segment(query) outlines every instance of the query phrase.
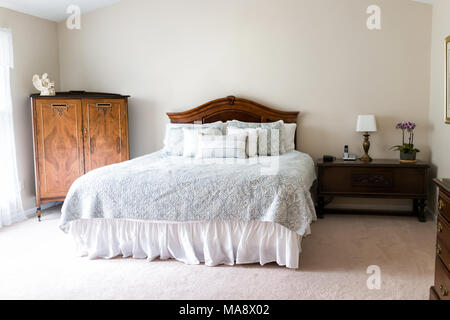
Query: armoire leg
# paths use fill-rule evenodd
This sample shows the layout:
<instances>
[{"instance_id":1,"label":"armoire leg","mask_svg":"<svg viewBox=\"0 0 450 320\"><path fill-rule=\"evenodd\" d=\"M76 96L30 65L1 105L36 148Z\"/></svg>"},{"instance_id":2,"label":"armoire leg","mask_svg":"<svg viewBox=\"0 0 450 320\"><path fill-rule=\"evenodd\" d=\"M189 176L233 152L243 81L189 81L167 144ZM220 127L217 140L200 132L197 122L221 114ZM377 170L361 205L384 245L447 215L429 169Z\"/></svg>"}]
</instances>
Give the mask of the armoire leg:
<instances>
[{"instance_id":1,"label":"armoire leg","mask_svg":"<svg viewBox=\"0 0 450 320\"><path fill-rule=\"evenodd\" d=\"M37 214L38 220L40 223L41 219L41 209L39 206L37 209Z\"/></svg>"}]
</instances>

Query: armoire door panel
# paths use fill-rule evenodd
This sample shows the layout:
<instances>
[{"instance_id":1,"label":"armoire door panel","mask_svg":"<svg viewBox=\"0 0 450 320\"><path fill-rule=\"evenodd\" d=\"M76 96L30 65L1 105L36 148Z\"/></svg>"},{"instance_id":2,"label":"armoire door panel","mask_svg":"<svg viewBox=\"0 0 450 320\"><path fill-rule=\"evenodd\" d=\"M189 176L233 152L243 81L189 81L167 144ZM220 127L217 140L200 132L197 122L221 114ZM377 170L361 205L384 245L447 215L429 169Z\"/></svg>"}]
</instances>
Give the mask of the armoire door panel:
<instances>
[{"instance_id":1,"label":"armoire door panel","mask_svg":"<svg viewBox=\"0 0 450 320\"><path fill-rule=\"evenodd\" d=\"M128 132L127 105L125 101L120 99L90 100L85 99L82 101L83 107L84 139L85 167L86 172L104 166L129 160L128 143Z\"/></svg>"},{"instance_id":2,"label":"armoire door panel","mask_svg":"<svg viewBox=\"0 0 450 320\"><path fill-rule=\"evenodd\" d=\"M84 174L82 125L81 106L80 100L67 100L59 101L52 99L38 99L35 104L36 140L38 157L38 164L40 187L40 196L43 198L53 198L64 197L69 189L74 180Z\"/></svg>"}]
</instances>

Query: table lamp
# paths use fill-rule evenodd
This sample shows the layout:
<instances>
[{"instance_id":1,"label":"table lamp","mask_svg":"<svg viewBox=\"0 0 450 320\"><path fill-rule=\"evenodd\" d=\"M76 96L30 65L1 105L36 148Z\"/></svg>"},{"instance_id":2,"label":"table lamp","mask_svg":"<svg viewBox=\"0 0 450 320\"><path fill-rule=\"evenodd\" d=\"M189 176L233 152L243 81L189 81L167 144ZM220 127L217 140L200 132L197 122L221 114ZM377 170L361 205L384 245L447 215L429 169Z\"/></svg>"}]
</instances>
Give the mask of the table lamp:
<instances>
[{"instance_id":1,"label":"table lamp","mask_svg":"<svg viewBox=\"0 0 450 320\"><path fill-rule=\"evenodd\" d=\"M372 160L368 154L368 152L370 147L370 143L369 139L370 135L369 132L375 132L377 131L376 120L374 115L359 115L358 118L356 131L359 132L365 132L364 137L363 148L365 153L362 157L361 160L367 162L373 161Z\"/></svg>"}]
</instances>

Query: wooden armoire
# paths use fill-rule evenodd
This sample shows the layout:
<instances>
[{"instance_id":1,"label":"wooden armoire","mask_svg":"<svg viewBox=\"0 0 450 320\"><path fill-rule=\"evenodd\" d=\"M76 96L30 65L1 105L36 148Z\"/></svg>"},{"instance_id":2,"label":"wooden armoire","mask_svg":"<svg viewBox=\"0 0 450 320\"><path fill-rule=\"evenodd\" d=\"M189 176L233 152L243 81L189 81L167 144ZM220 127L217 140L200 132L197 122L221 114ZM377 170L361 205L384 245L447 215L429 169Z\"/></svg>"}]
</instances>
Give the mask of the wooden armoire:
<instances>
[{"instance_id":1,"label":"wooden armoire","mask_svg":"<svg viewBox=\"0 0 450 320\"><path fill-rule=\"evenodd\" d=\"M37 215L40 222L41 210L41 204L56 201L64 201L70 187L74 180L86 173L97 168L111 164L129 160L128 117L128 96L103 93L90 93L82 91L59 92L54 96L41 96L37 94L30 95L31 103L33 130Z\"/></svg>"}]
</instances>

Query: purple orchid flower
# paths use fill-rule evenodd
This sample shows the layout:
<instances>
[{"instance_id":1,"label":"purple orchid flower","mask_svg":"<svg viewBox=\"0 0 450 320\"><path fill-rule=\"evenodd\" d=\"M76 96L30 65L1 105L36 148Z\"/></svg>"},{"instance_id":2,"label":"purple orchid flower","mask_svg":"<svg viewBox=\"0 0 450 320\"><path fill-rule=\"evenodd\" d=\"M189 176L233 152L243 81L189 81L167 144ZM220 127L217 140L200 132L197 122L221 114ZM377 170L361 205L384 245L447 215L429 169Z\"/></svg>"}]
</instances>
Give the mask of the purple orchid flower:
<instances>
[{"instance_id":1,"label":"purple orchid flower","mask_svg":"<svg viewBox=\"0 0 450 320\"><path fill-rule=\"evenodd\" d=\"M409 132L408 144L411 145L413 145L414 135L414 130L416 127L416 123L408 121L404 122L401 122L397 123L396 128L397 129L401 129L403 138L402 141L403 145L405 145L405 131Z\"/></svg>"}]
</instances>

